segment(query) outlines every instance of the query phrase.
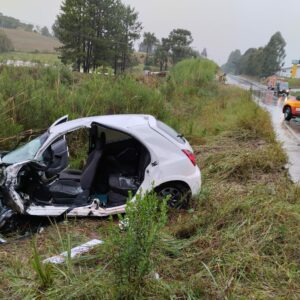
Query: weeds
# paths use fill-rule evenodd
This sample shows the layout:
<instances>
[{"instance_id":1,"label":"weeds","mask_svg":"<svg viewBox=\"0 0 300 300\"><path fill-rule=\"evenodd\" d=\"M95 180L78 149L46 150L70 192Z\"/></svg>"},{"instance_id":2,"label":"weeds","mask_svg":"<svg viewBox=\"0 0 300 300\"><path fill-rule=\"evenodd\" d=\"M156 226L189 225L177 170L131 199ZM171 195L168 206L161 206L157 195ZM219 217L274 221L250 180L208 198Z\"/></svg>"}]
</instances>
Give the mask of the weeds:
<instances>
[{"instance_id":1,"label":"weeds","mask_svg":"<svg viewBox=\"0 0 300 300\"><path fill-rule=\"evenodd\" d=\"M38 279L40 282L40 284L41 288L45 288L49 287L53 283L53 279L51 273L51 265L47 264L43 264L37 250L37 246L35 240L32 244L33 253L33 257L32 264L33 268L37 275Z\"/></svg>"},{"instance_id":2,"label":"weeds","mask_svg":"<svg viewBox=\"0 0 300 300\"><path fill-rule=\"evenodd\" d=\"M120 232L114 225L111 229L110 238L106 243L107 251L111 252L111 268L115 278L115 287L118 292L118 298L127 299L134 298L140 294L141 287L145 284L146 277L151 280L149 277L151 271L153 271L152 258L152 251L158 239L158 235L166 223L167 219L166 215L167 209L167 199L163 200L158 199L156 195L151 192L143 196L137 194L136 201L128 202L126 209L126 217L120 217L120 221L125 224L125 232Z\"/></svg>"},{"instance_id":3,"label":"weeds","mask_svg":"<svg viewBox=\"0 0 300 300\"><path fill-rule=\"evenodd\" d=\"M69 111L72 118L81 115L124 112L152 113L184 133L193 143L202 172L203 184L200 196L192 201L190 211L171 211L165 226L164 208L156 215L157 201L154 196L147 195L148 202L138 201L129 205L127 217L130 221L127 231L121 233L116 225L106 221L78 220L70 226L58 224L60 239L55 228L49 228L40 239L39 252L43 258L57 252L61 245L73 245L99 235L107 242L96 251L72 262L51 270L51 275L42 269L44 281L34 274L29 258L32 251L30 241L4 248L5 255L0 255L0 296L12 299L26 298L69 299L115 299L119 298L156 299L298 299L300 295L299 282L300 215L299 188L291 183L284 168L286 158L279 144L275 140L269 116L251 101L249 93L236 88L219 86L210 81L211 75L204 73L203 62L197 62L199 69L194 72L191 61L179 65L172 70L170 79L164 82L145 82L133 77L115 78L106 78L94 76L68 75L58 78L58 70L35 70L30 76L28 72L2 68L0 76L2 85L0 106L8 123L1 130L2 136L37 126L41 128L51 121L42 119L38 114L30 119L30 111L25 110L22 104L30 99L32 110L41 107L40 97L45 95L45 111L49 111L49 119ZM159 280L154 279L153 272L159 273ZM209 74L214 67L208 66ZM53 283L48 285L48 276ZM11 124L11 133L7 128Z\"/></svg>"}]
</instances>

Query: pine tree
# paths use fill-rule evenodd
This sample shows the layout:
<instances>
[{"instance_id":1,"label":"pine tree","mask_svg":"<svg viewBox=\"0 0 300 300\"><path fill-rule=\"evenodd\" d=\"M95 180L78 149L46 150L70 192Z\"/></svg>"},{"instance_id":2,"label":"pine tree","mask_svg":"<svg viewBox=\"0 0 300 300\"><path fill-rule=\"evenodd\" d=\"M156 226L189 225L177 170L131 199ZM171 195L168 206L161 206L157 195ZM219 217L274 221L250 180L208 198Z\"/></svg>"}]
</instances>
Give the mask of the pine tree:
<instances>
[{"instance_id":1,"label":"pine tree","mask_svg":"<svg viewBox=\"0 0 300 300\"><path fill-rule=\"evenodd\" d=\"M133 41L138 38L141 29L141 25L137 20L139 15L129 6L125 6L118 0L65 0L62 5L61 10L61 14L58 16L53 28L56 37L62 42L63 46L59 48L62 62L66 64L72 63L75 70L79 71L82 69L86 73L93 69L93 70L102 65L113 66L116 74L118 68L123 72L127 66L127 62L132 51Z\"/></svg>"},{"instance_id":2,"label":"pine tree","mask_svg":"<svg viewBox=\"0 0 300 300\"><path fill-rule=\"evenodd\" d=\"M193 41L192 35L190 31L183 29L175 29L169 34L168 41L169 39L170 48L172 59L173 64L174 64L185 58L190 56L191 49L190 46Z\"/></svg>"}]
</instances>

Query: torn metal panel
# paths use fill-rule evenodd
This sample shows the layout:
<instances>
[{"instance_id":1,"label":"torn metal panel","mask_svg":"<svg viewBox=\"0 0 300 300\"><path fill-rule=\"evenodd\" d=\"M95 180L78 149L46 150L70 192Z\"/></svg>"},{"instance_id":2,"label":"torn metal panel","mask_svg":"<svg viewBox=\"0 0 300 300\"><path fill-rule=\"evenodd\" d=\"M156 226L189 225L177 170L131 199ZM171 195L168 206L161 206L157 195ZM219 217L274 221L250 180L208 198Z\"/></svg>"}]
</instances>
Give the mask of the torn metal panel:
<instances>
[{"instance_id":1,"label":"torn metal panel","mask_svg":"<svg viewBox=\"0 0 300 300\"><path fill-rule=\"evenodd\" d=\"M86 216L103 217L111 215L126 213L125 212L126 205L119 206L110 208L104 208L100 207L94 202L93 204L85 207L80 207L72 209L71 211L67 213L67 216L73 217L80 216Z\"/></svg>"},{"instance_id":2,"label":"torn metal panel","mask_svg":"<svg viewBox=\"0 0 300 300\"><path fill-rule=\"evenodd\" d=\"M33 204L34 205L29 206L29 207L26 211L26 212L28 215L37 216L59 216L66 212L69 208L68 206L54 206L46 205L42 206Z\"/></svg>"},{"instance_id":3,"label":"torn metal panel","mask_svg":"<svg viewBox=\"0 0 300 300\"><path fill-rule=\"evenodd\" d=\"M72 258L88 252L96 246L105 243L101 240L94 239L84 244L77 247L71 249L70 256ZM46 263L60 264L64 262L68 256L68 251L64 252L59 255L48 258L43 261L44 265Z\"/></svg>"}]
</instances>

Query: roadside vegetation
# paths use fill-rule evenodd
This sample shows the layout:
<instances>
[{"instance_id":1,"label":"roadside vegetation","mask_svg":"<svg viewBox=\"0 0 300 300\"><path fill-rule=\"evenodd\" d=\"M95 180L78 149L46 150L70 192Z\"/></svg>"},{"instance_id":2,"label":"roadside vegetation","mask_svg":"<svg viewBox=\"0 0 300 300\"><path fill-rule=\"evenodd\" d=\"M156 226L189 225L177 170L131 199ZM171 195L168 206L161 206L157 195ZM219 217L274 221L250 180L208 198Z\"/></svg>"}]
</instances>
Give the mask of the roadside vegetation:
<instances>
[{"instance_id":1,"label":"roadside vegetation","mask_svg":"<svg viewBox=\"0 0 300 300\"><path fill-rule=\"evenodd\" d=\"M214 79L217 67L212 61L192 59L180 62L173 67L167 79L127 75L119 77L73 73L63 68L22 68L0 67L0 103L1 107L0 148L9 148L14 146L18 136L27 139L29 134L19 134L25 131L45 129L56 118L68 113L71 118L90 115L122 113L149 113L168 123L184 134L193 145L202 171L203 183L201 194L192 201L188 210L165 212L164 203L151 194L128 208L125 231L119 232L117 219L107 220L82 219L65 221L45 228L43 233L35 235L33 239L17 240L11 239L11 243L1 247L0 266L0 297L14 299L192 299L281 298L296 299L300 297L299 251L300 245L300 188L292 184L285 168L287 160L281 146L277 143L268 114L254 103L249 92L236 88L218 84ZM99 238L107 241L87 255L59 266L43 265L41 260L69 249L93 238Z\"/></svg>"},{"instance_id":2,"label":"roadside vegetation","mask_svg":"<svg viewBox=\"0 0 300 300\"><path fill-rule=\"evenodd\" d=\"M0 53L0 63L5 63L8 61L14 61L15 63L18 61L25 62L29 62L41 64L57 65L61 63L58 57L58 54L53 53L49 53L29 52L22 52L12 51L14 52L10 52Z\"/></svg>"},{"instance_id":3,"label":"roadside vegetation","mask_svg":"<svg viewBox=\"0 0 300 300\"><path fill-rule=\"evenodd\" d=\"M300 87L300 78L288 78L287 81L289 84L289 88L294 89L299 89Z\"/></svg>"}]
</instances>

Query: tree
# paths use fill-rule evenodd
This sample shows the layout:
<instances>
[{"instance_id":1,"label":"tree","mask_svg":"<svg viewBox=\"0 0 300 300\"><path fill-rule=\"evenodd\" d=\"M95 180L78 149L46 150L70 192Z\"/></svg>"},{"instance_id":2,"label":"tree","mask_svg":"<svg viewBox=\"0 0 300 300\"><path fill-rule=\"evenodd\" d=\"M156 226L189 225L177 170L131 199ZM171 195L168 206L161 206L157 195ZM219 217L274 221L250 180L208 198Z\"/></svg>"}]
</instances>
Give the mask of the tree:
<instances>
[{"instance_id":1,"label":"tree","mask_svg":"<svg viewBox=\"0 0 300 300\"><path fill-rule=\"evenodd\" d=\"M280 70L283 65L284 60L286 56L285 51L286 42L285 41L280 32L276 32L271 38L268 44L267 45L263 50L263 55L262 76L266 77L274 74Z\"/></svg>"},{"instance_id":2,"label":"tree","mask_svg":"<svg viewBox=\"0 0 300 300\"><path fill-rule=\"evenodd\" d=\"M40 33L44 36L50 37L51 35L48 28L45 26L41 28Z\"/></svg>"},{"instance_id":3,"label":"tree","mask_svg":"<svg viewBox=\"0 0 300 300\"><path fill-rule=\"evenodd\" d=\"M124 6L122 3L120 6L119 20L121 20L120 27L120 33L118 37L119 39L117 42L120 46L118 51L115 54L116 56L121 55L121 72L124 72L127 67L128 67L129 63L130 56L132 55L133 49L133 42L140 37L140 33L142 26L140 22L138 22L138 13L134 9L129 6ZM116 67L115 72L116 74Z\"/></svg>"},{"instance_id":4,"label":"tree","mask_svg":"<svg viewBox=\"0 0 300 300\"><path fill-rule=\"evenodd\" d=\"M170 44L170 48L172 60L173 64L174 64L185 58L189 57L190 51L190 46L193 41L192 35L190 31L183 29L174 29L169 35L168 39Z\"/></svg>"},{"instance_id":5,"label":"tree","mask_svg":"<svg viewBox=\"0 0 300 300\"><path fill-rule=\"evenodd\" d=\"M20 22L21 21L12 17L6 16L1 13L0 14L0 27L7 28L11 28L15 29L18 28L22 28L27 31L32 31L33 29L33 25L31 24L27 24Z\"/></svg>"},{"instance_id":6,"label":"tree","mask_svg":"<svg viewBox=\"0 0 300 300\"><path fill-rule=\"evenodd\" d=\"M230 53L227 63L222 66L222 69L227 73L238 74L239 72L239 66L240 60L242 55L240 50L235 50Z\"/></svg>"},{"instance_id":7,"label":"tree","mask_svg":"<svg viewBox=\"0 0 300 300\"><path fill-rule=\"evenodd\" d=\"M168 63L170 55L169 50L170 52L170 43L168 39L164 38L163 38L161 42L162 43L159 43L155 51L154 57L155 61L159 66L160 67L160 71L167 70L168 68Z\"/></svg>"},{"instance_id":8,"label":"tree","mask_svg":"<svg viewBox=\"0 0 300 300\"><path fill-rule=\"evenodd\" d=\"M201 53L201 56L205 58L207 58L207 50L205 47Z\"/></svg>"},{"instance_id":9,"label":"tree","mask_svg":"<svg viewBox=\"0 0 300 300\"><path fill-rule=\"evenodd\" d=\"M240 59L239 62L237 69L238 73L241 74L254 75L258 75L259 73L259 71L255 69L252 65L254 59L257 54L257 49L255 48L249 48Z\"/></svg>"},{"instance_id":10,"label":"tree","mask_svg":"<svg viewBox=\"0 0 300 300\"><path fill-rule=\"evenodd\" d=\"M141 24L137 21L138 15L132 7L123 5L119 0L65 0L62 5L61 9L61 13L57 18L53 28L54 34L64 44L59 48L61 55L61 59L63 63L72 63L75 70L80 71L81 67L85 73L102 65L112 66L116 73L119 68L123 72L128 64L129 58L132 52L133 43L139 36L141 28Z\"/></svg>"},{"instance_id":11,"label":"tree","mask_svg":"<svg viewBox=\"0 0 300 300\"><path fill-rule=\"evenodd\" d=\"M13 45L11 41L3 31L0 31L0 53L4 52L8 52L14 50L14 49Z\"/></svg>"},{"instance_id":12,"label":"tree","mask_svg":"<svg viewBox=\"0 0 300 300\"><path fill-rule=\"evenodd\" d=\"M284 60L285 56L285 49L286 43L282 36L280 32L276 32L271 38L269 42L265 47L255 48L251 48L246 51L242 56L239 50L234 51L230 55L227 63L222 67L225 72L231 72L237 74L243 74L256 76L263 77L267 77L274 74L280 70L283 65Z\"/></svg>"},{"instance_id":13,"label":"tree","mask_svg":"<svg viewBox=\"0 0 300 300\"><path fill-rule=\"evenodd\" d=\"M154 52L155 46L157 45L158 41L154 33L149 32L145 32L143 36L143 40L142 44L144 45L146 52L146 63L145 63L146 65L149 57L149 54L153 54Z\"/></svg>"},{"instance_id":14,"label":"tree","mask_svg":"<svg viewBox=\"0 0 300 300\"><path fill-rule=\"evenodd\" d=\"M30 24L25 24L24 26L24 30L30 32L32 32L34 27L34 25Z\"/></svg>"}]
</instances>

